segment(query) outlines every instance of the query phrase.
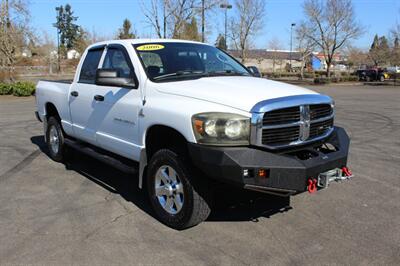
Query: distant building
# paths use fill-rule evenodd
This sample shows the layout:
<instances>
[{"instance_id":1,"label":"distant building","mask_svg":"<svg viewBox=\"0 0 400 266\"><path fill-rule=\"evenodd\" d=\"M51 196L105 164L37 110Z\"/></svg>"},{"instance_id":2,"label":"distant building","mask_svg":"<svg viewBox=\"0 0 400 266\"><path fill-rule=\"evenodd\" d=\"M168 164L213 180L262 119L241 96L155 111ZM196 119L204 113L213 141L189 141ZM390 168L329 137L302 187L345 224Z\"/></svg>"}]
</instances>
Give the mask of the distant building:
<instances>
[{"instance_id":1,"label":"distant building","mask_svg":"<svg viewBox=\"0 0 400 266\"><path fill-rule=\"evenodd\" d=\"M54 50L50 51L50 58L53 59L57 59L58 57L58 51L57 50Z\"/></svg>"},{"instance_id":2,"label":"distant building","mask_svg":"<svg viewBox=\"0 0 400 266\"><path fill-rule=\"evenodd\" d=\"M292 64L292 68L300 68L302 64L301 53L297 51L277 50L254 49L246 51L246 55L245 66L255 66L263 72L279 72L284 71L288 68L290 64L290 59ZM230 50L227 52L240 61L240 51L236 50Z\"/></svg>"},{"instance_id":3,"label":"distant building","mask_svg":"<svg viewBox=\"0 0 400 266\"><path fill-rule=\"evenodd\" d=\"M310 58L312 69L315 71L322 70L326 70L327 66L324 56L322 52L315 52L311 54L311 60ZM333 58L333 61L332 70L342 71L347 69L346 65L347 59L348 58L339 53L336 53Z\"/></svg>"},{"instance_id":4,"label":"distant building","mask_svg":"<svg viewBox=\"0 0 400 266\"><path fill-rule=\"evenodd\" d=\"M323 64L321 59L320 58L313 54L311 54L310 57L310 59L312 70L322 70L322 66Z\"/></svg>"},{"instance_id":5,"label":"distant building","mask_svg":"<svg viewBox=\"0 0 400 266\"><path fill-rule=\"evenodd\" d=\"M21 53L21 56L24 57L28 58L32 57L32 53L28 48L24 48Z\"/></svg>"},{"instance_id":6,"label":"distant building","mask_svg":"<svg viewBox=\"0 0 400 266\"><path fill-rule=\"evenodd\" d=\"M81 55L80 54L79 52L73 49L68 51L67 52L67 59L71 60L72 59L79 59Z\"/></svg>"}]
</instances>

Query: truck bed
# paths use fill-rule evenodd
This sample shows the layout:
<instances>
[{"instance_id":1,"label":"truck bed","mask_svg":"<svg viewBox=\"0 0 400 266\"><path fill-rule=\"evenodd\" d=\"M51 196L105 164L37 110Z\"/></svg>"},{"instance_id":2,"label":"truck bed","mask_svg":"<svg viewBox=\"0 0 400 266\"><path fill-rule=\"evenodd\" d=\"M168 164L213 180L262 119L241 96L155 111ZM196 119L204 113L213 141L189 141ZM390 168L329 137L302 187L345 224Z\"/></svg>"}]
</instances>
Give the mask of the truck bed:
<instances>
[{"instance_id":1,"label":"truck bed","mask_svg":"<svg viewBox=\"0 0 400 266\"><path fill-rule=\"evenodd\" d=\"M41 119L45 119L46 111L46 106L49 102L55 107L63 121L70 121L69 104L69 92L72 82L71 80L40 80L36 87L36 102L38 109L38 114ZM64 130L68 130L67 126Z\"/></svg>"}]
</instances>

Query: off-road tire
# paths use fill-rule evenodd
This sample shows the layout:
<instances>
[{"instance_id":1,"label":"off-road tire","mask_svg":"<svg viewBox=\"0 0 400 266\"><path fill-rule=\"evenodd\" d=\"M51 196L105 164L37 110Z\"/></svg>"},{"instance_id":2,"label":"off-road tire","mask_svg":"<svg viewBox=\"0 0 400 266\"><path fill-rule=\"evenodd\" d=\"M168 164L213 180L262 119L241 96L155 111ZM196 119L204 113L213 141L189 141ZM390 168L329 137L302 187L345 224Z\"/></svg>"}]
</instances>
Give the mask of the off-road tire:
<instances>
[{"instance_id":1,"label":"off-road tire","mask_svg":"<svg viewBox=\"0 0 400 266\"><path fill-rule=\"evenodd\" d=\"M162 149L155 153L152 157L149 164L147 174L147 186L149 198L154 211L158 219L163 223L172 228L179 230L185 229L196 225L207 219L210 213L209 193L206 186L207 184L204 179L198 177L194 168L188 162L183 160L176 152L168 149ZM164 166L169 166L173 168L183 185L183 205L179 212L172 214L168 212L164 209L156 195L155 186L157 171Z\"/></svg>"},{"instance_id":2,"label":"off-road tire","mask_svg":"<svg viewBox=\"0 0 400 266\"><path fill-rule=\"evenodd\" d=\"M54 117L50 117L47 122L46 135L46 143L47 145L50 158L57 162L62 162L65 160L66 156L66 149L65 145L64 140L65 137L59 121L58 119ZM57 147L59 148L55 149L54 147L51 138L53 133L57 134L58 142ZM51 131L54 130L53 132Z\"/></svg>"}]
</instances>

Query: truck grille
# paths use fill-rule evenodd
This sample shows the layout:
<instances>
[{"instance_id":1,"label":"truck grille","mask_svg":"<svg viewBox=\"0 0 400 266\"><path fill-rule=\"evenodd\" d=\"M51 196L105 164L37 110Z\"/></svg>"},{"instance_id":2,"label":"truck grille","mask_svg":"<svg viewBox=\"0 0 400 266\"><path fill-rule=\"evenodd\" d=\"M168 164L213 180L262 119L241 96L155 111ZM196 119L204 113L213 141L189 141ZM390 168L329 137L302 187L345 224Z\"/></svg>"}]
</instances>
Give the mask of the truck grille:
<instances>
[{"instance_id":1,"label":"truck grille","mask_svg":"<svg viewBox=\"0 0 400 266\"><path fill-rule=\"evenodd\" d=\"M311 120L319 119L325 117L332 115L333 110L329 104L319 104L317 105L310 105L310 116Z\"/></svg>"},{"instance_id":2,"label":"truck grille","mask_svg":"<svg viewBox=\"0 0 400 266\"><path fill-rule=\"evenodd\" d=\"M262 123L261 144L264 146L273 148L282 147L298 144L318 139L329 135L333 128L333 118L334 112L330 104L309 104L311 105L306 105L284 108L267 112L264 113Z\"/></svg>"},{"instance_id":3,"label":"truck grille","mask_svg":"<svg viewBox=\"0 0 400 266\"><path fill-rule=\"evenodd\" d=\"M265 114L263 120L263 124L271 125L280 124L285 124L294 122L299 121L300 117L300 110L299 106L295 107L278 110L276 110L266 113Z\"/></svg>"},{"instance_id":4,"label":"truck grille","mask_svg":"<svg viewBox=\"0 0 400 266\"><path fill-rule=\"evenodd\" d=\"M294 141L298 140L299 136L300 127L298 126L294 126L292 127L279 128L273 129L263 130L262 135L262 143L265 145L283 144Z\"/></svg>"},{"instance_id":5,"label":"truck grille","mask_svg":"<svg viewBox=\"0 0 400 266\"><path fill-rule=\"evenodd\" d=\"M328 119L330 120L327 120L319 122L311 123L310 128L309 138L314 138L324 134L331 128L333 127L333 119Z\"/></svg>"}]
</instances>

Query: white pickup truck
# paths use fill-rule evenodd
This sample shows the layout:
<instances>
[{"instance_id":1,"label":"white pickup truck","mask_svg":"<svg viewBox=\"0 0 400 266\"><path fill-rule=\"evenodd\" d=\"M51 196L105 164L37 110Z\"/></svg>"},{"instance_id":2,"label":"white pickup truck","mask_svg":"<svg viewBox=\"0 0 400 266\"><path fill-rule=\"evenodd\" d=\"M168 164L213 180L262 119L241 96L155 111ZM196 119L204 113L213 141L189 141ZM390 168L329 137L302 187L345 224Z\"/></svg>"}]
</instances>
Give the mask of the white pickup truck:
<instances>
[{"instance_id":1,"label":"white pickup truck","mask_svg":"<svg viewBox=\"0 0 400 266\"><path fill-rule=\"evenodd\" d=\"M217 183L237 186L250 190L284 196L288 196L307 191L312 192L328 186L330 181L348 179L352 175L346 166L349 146L349 139L344 129L334 126L334 102L330 97L302 88L252 76L250 71L225 52L209 45L195 42L164 40L122 40L101 42L87 48L79 64L73 81L40 81L36 87L37 119L44 122L45 139L52 159L60 162L65 159L65 150L73 148L138 177L138 186L147 188L150 201L158 218L172 228L181 229L196 225L206 219L210 213L213 184Z\"/></svg>"}]
</instances>

